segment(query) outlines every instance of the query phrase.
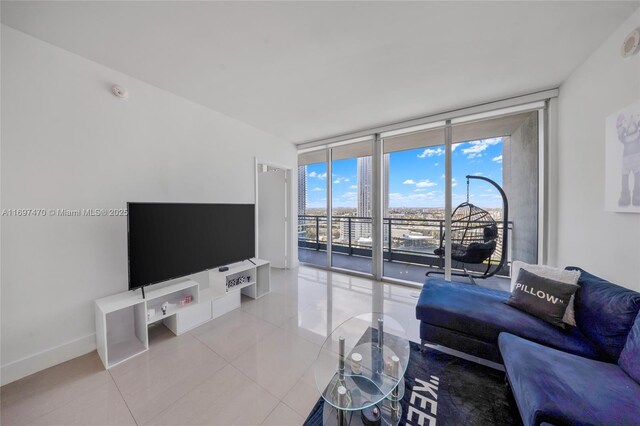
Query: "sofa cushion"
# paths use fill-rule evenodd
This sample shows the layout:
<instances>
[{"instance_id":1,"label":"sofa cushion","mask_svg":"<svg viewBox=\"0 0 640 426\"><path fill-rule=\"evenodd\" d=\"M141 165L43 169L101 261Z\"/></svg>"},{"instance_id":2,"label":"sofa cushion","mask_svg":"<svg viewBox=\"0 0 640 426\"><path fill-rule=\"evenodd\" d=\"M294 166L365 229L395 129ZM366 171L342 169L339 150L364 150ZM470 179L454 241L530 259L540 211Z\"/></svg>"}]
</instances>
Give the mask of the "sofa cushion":
<instances>
[{"instance_id":1,"label":"sofa cushion","mask_svg":"<svg viewBox=\"0 0 640 426\"><path fill-rule=\"evenodd\" d=\"M510 290L513 292L520 269L524 269L537 275L565 283L577 285L580 275L580 270L568 270L544 265L530 264L520 261L513 261L511 268L511 285ZM574 307L574 297L572 296L563 318L563 322L576 327Z\"/></svg>"},{"instance_id":2,"label":"sofa cushion","mask_svg":"<svg viewBox=\"0 0 640 426\"><path fill-rule=\"evenodd\" d=\"M620 355L618 362L619 366L633 379L640 384L640 314L637 316L626 343Z\"/></svg>"},{"instance_id":3,"label":"sofa cushion","mask_svg":"<svg viewBox=\"0 0 640 426\"><path fill-rule=\"evenodd\" d=\"M618 286L582 270L579 282L579 288L575 295L575 312L577 325L581 330L599 349L607 354L612 361L616 362L626 342L629 333L640 308L640 293ZM567 269L580 270L579 268L570 267Z\"/></svg>"},{"instance_id":4,"label":"sofa cushion","mask_svg":"<svg viewBox=\"0 0 640 426\"><path fill-rule=\"evenodd\" d=\"M537 425L545 421L552 424L637 426L640 418L640 386L634 381L616 364L592 360L563 352L529 341L507 333L502 333L499 338L499 346L504 362L507 375L523 421L525 425Z\"/></svg>"},{"instance_id":5,"label":"sofa cushion","mask_svg":"<svg viewBox=\"0 0 640 426\"><path fill-rule=\"evenodd\" d=\"M424 285L416 309L416 318L429 324L472 336L483 341L497 346L499 332L506 331L543 344L590 358L599 359L605 357L581 332L577 327L568 327L564 330L555 327L540 319L505 304L510 294L509 292L478 287L473 285L434 279L429 279Z\"/></svg>"},{"instance_id":6,"label":"sofa cushion","mask_svg":"<svg viewBox=\"0 0 640 426\"><path fill-rule=\"evenodd\" d=\"M563 317L567 308L571 298L578 288L576 285L564 283L537 275L524 269L520 269L516 285L506 303L511 306L535 316L553 325L561 328L565 328Z\"/></svg>"},{"instance_id":7,"label":"sofa cushion","mask_svg":"<svg viewBox=\"0 0 640 426\"><path fill-rule=\"evenodd\" d=\"M541 276L565 283L577 285L580 275L580 270L573 270L558 268L546 265L529 264L521 261L512 261L510 289L512 292L516 284L518 275L521 269L524 269L537 275Z\"/></svg>"}]
</instances>

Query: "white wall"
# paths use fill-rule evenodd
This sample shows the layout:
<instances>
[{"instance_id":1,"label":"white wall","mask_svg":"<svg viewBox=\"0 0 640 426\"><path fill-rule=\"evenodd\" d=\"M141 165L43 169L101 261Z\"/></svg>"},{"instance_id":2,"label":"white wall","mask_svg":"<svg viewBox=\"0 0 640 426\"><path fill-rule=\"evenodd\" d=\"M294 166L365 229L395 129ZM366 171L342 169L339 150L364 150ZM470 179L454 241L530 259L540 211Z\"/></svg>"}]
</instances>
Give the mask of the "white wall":
<instances>
[{"instance_id":1,"label":"white wall","mask_svg":"<svg viewBox=\"0 0 640 426\"><path fill-rule=\"evenodd\" d=\"M595 274L632 289L640 290L640 215L606 212L604 199L605 191L614 189L605 187L605 120L607 116L640 99L640 54L628 59L623 59L620 54L621 43L632 29L640 27L640 8L581 66L561 85L558 106L558 160L557 223L557 254L554 262L560 265L577 265Z\"/></svg>"},{"instance_id":2,"label":"white wall","mask_svg":"<svg viewBox=\"0 0 640 426\"><path fill-rule=\"evenodd\" d=\"M22 208L124 208L127 201L161 201L254 203L254 157L292 166L296 165L296 151L292 145L240 122L2 25L2 93L1 200L3 209ZM28 374L95 349L94 299L124 291L127 287L126 217L47 217L2 217L1 358L3 384ZM123 101L113 96L109 89L114 82L123 85L130 91L130 99ZM296 214L295 201L291 207L291 218ZM295 236L294 221L290 235Z\"/></svg>"}]
</instances>

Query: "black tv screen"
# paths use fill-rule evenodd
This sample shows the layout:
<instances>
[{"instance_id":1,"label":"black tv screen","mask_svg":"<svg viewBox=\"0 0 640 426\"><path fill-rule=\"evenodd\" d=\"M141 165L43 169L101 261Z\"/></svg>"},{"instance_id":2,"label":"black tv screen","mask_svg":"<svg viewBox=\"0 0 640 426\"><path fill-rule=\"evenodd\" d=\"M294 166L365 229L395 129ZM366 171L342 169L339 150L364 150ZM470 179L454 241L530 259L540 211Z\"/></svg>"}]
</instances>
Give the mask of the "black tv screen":
<instances>
[{"instance_id":1,"label":"black tv screen","mask_svg":"<svg viewBox=\"0 0 640 426\"><path fill-rule=\"evenodd\" d=\"M128 203L128 255L129 289L134 289L139 287L180 277L251 258L255 256L255 204L197 204L175 203Z\"/></svg>"}]
</instances>

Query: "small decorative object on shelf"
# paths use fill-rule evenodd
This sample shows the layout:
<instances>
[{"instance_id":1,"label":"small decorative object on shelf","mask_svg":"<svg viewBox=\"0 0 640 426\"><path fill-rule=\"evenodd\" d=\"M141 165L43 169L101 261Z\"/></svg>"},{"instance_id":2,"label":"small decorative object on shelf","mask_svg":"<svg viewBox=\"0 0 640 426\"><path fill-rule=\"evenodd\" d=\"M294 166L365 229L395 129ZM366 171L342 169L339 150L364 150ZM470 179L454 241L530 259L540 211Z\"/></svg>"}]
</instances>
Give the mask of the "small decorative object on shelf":
<instances>
[{"instance_id":1,"label":"small decorative object on shelf","mask_svg":"<svg viewBox=\"0 0 640 426\"><path fill-rule=\"evenodd\" d=\"M354 374L361 374L361 368L362 356L360 353L354 352L351 356L351 369Z\"/></svg>"},{"instance_id":2,"label":"small decorative object on shelf","mask_svg":"<svg viewBox=\"0 0 640 426\"><path fill-rule=\"evenodd\" d=\"M156 313L154 308L151 308L147 310L147 319L148 321L152 319L151 318L155 317Z\"/></svg>"},{"instance_id":3,"label":"small decorative object on shelf","mask_svg":"<svg viewBox=\"0 0 640 426\"><path fill-rule=\"evenodd\" d=\"M239 277L230 279L228 280L226 285L227 289L229 289L243 284L248 283L251 281L251 276L247 275L244 275Z\"/></svg>"},{"instance_id":4,"label":"small decorative object on shelf","mask_svg":"<svg viewBox=\"0 0 640 426\"><path fill-rule=\"evenodd\" d=\"M181 305L186 305L192 302L193 301L193 297L192 295L188 295L184 297L180 302Z\"/></svg>"},{"instance_id":5,"label":"small decorative object on shelf","mask_svg":"<svg viewBox=\"0 0 640 426\"><path fill-rule=\"evenodd\" d=\"M384 373L387 375L391 375L392 365L391 358L389 357L384 357Z\"/></svg>"},{"instance_id":6,"label":"small decorative object on shelf","mask_svg":"<svg viewBox=\"0 0 640 426\"><path fill-rule=\"evenodd\" d=\"M399 362L399 358L397 356L393 355L394 356L386 357L384 359L384 373L395 378L394 373L394 369L396 365L397 362Z\"/></svg>"},{"instance_id":7,"label":"small decorative object on shelf","mask_svg":"<svg viewBox=\"0 0 640 426\"><path fill-rule=\"evenodd\" d=\"M380 409L377 404L363 409L361 412L361 417L363 425L369 425L374 426L381 425L381 413Z\"/></svg>"},{"instance_id":8,"label":"small decorative object on shelf","mask_svg":"<svg viewBox=\"0 0 640 426\"><path fill-rule=\"evenodd\" d=\"M168 310L169 304L169 303L165 301L162 305L161 308L163 316L164 315L166 315Z\"/></svg>"}]
</instances>

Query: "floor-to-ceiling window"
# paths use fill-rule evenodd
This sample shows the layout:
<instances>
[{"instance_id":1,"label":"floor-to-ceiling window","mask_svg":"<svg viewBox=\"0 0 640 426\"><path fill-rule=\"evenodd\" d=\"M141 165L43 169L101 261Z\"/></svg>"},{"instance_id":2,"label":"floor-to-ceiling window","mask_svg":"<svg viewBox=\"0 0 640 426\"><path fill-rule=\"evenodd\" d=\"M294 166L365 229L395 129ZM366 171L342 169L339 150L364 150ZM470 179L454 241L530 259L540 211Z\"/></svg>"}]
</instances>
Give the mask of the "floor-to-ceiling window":
<instances>
[{"instance_id":1,"label":"floor-to-ceiling window","mask_svg":"<svg viewBox=\"0 0 640 426\"><path fill-rule=\"evenodd\" d=\"M511 261L518 260L536 264L538 260L539 190L539 142L538 111L532 111L465 123L452 125L452 139L454 150L452 154L452 175L456 182L452 192L454 207L467 202L487 212L495 221L498 231L495 250L488 258L476 263L453 262L452 266L458 270L466 268L480 276L497 269L496 277L509 277ZM506 207L499 191L488 181L474 177L486 178L495 183L504 191L507 201ZM488 286L504 288L507 283L491 278Z\"/></svg>"},{"instance_id":2,"label":"floor-to-ceiling window","mask_svg":"<svg viewBox=\"0 0 640 426\"><path fill-rule=\"evenodd\" d=\"M326 145L314 153L301 154L301 166L306 166L304 188L306 207L301 217L301 229L309 230L300 233L300 261L371 274L377 277L422 284L428 271L437 274L444 272L447 258L446 238L455 238L455 228L448 237L445 231L452 222L451 213L463 203L468 203L485 212L491 223L495 223L498 235L490 256L471 262L461 261L451 256L451 272L456 273L470 272L477 276L494 275L481 283L490 287L505 288L510 271L510 263L516 259L536 264L540 250L540 203L539 165L541 158L540 123L544 102L502 111L490 111L479 116L454 117L449 121L435 122L373 134L369 140L354 143L340 142ZM324 204L313 211L310 194L324 195ZM509 217L505 226L503 222L506 213L499 190L504 190L509 201ZM477 223L478 227L487 234L479 237L491 240L491 224ZM373 205L373 194L380 190L379 200L382 205L377 214ZM327 205L330 205L330 226L322 226L327 220ZM451 211L447 214L447 190L451 197ZM446 178L447 159L451 162L449 182ZM375 235L381 235L381 247L376 248ZM324 180L320 182L312 180L323 173ZM375 158L381 159L378 167L373 167ZM328 256L326 240L332 240ZM498 189L482 178L492 179ZM447 156L447 143L450 143L450 156ZM380 234L374 232L376 226L380 226ZM325 168L310 170L312 166ZM376 270L376 261L382 267Z\"/></svg>"},{"instance_id":3,"label":"floor-to-ceiling window","mask_svg":"<svg viewBox=\"0 0 640 426\"><path fill-rule=\"evenodd\" d=\"M372 140L331 148L332 168L331 188L332 212L332 239L331 266L338 268L372 274L372 255L373 229L372 182L373 178L372 161Z\"/></svg>"},{"instance_id":4,"label":"floor-to-ceiling window","mask_svg":"<svg viewBox=\"0 0 640 426\"><path fill-rule=\"evenodd\" d=\"M443 123L434 128L419 130L407 129L407 133L383 137L384 151L388 164L384 171L384 191L388 200L385 208L383 224L384 246L383 276L394 279L416 282L423 282L425 277L425 267L443 267L442 259L434 255L434 250L438 248L444 231L444 199L445 193L444 170L444 157L445 153Z\"/></svg>"},{"instance_id":5,"label":"floor-to-ceiling window","mask_svg":"<svg viewBox=\"0 0 640 426\"><path fill-rule=\"evenodd\" d=\"M322 150L300 154L298 161L298 253L299 261L324 267L328 265L327 248L328 217L327 212L327 171L326 152Z\"/></svg>"}]
</instances>

